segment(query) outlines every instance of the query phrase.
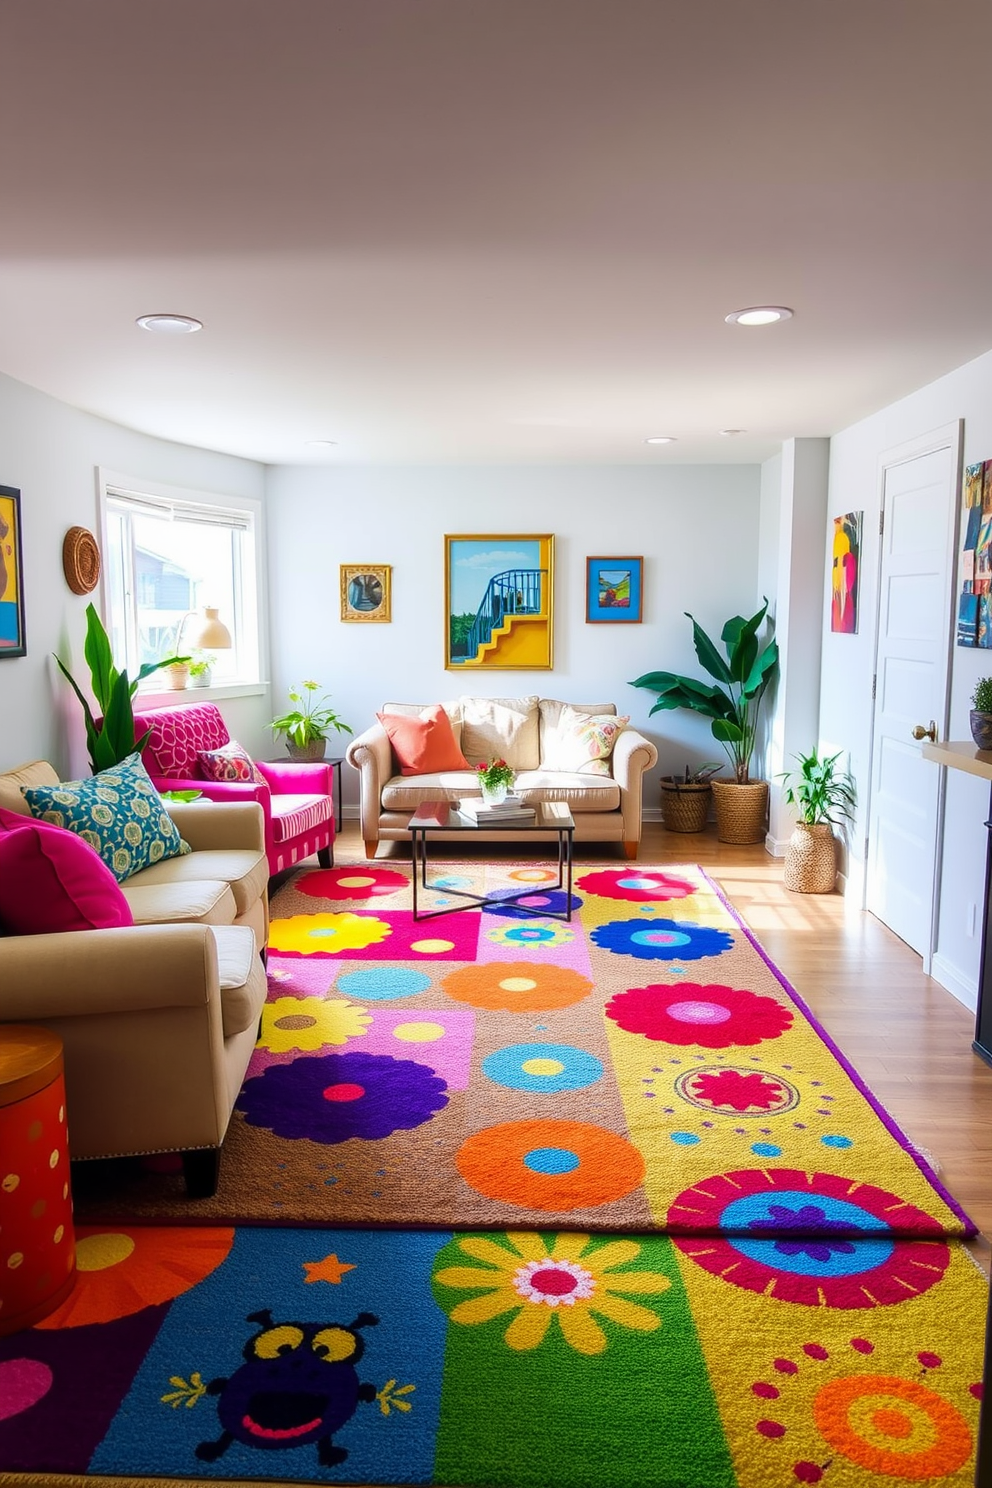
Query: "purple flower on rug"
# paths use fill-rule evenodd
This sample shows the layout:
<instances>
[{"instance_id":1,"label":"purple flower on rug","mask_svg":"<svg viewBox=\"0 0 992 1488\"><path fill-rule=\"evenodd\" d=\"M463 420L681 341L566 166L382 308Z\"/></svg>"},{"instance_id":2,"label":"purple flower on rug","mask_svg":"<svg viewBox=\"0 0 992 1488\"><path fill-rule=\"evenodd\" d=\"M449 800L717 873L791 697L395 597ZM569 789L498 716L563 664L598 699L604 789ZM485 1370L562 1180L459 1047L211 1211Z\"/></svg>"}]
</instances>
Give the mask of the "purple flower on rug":
<instances>
[{"instance_id":1,"label":"purple flower on rug","mask_svg":"<svg viewBox=\"0 0 992 1488\"><path fill-rule=\"evenodd\" d=\"M771 1218L752 1220L747 1229L753 1233L779 1234L784 1230L793 1235L807 1232L816 1238L802 1239L776 1239L774 1250L785 1256L807 1255L813 1261L829 1261L833 1252L840 1254L855 1254L855 1245L847 1238L829 1240L829 1232L850 1232L850 1226L845 1221L828 1219L822 1206L807 1204L796 1210L780 1204L770 1204L767 1209Z\"/></svg>"},{"instance_id":2,"label":"purple flower on rug","mask_svg":"<svg viewBox=\"0 0 992 1488\"><path fill-rule=\"evenodd\" d=\"M381 1139L398 1130L411 1130L423 1124L448 1103L447 1084L429 1066L388 1056L357 1052L298 1058L289 1064L269 1066L261 1075L246 1082L237 1103L249 1124L263 1127L286 1139L305 1139L332 1145L353 1139Z\"/></svg>"}]
</instances>

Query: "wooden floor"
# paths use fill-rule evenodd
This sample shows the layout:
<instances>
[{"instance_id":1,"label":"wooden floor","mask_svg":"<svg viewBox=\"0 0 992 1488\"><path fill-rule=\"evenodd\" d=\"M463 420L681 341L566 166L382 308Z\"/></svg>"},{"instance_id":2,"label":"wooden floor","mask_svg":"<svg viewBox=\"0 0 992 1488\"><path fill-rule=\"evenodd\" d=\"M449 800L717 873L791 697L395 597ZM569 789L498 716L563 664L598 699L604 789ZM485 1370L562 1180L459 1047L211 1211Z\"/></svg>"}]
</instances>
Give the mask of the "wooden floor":
<instances>
[{"instance_id":1,"label":"wooden floor","mask_svg":"<svg viewBox=\"0 0 992 1488\"><path fill-rule=\"evenodd\" d=\"M992 1070L971 1051L975 1015L923 972L920 958L873 917L848 905L840 895L798 895L782 888L782 863L769 857L763 847L733 847L717 842L713 826L699 834L673 834L654 823L646 823L640 853L641 862L701 864L715 879L775 961L911 1141L931 1156L947 1189L977 1223L984 1237L973 1246L987 1272L992 1238ZM346 821L334 849L336 863L365 860L357 822ZM577 862L623 861L617 847L577 844ZM406 844L380 844L379 860L410 858ZM450 848L431 843L432 856L464 857L466 848L461 842ZM480 844L477 850L493 857L500 848ZM520 844L502 850L508 856L520 856Z\"/></svg>"}]
</instances>

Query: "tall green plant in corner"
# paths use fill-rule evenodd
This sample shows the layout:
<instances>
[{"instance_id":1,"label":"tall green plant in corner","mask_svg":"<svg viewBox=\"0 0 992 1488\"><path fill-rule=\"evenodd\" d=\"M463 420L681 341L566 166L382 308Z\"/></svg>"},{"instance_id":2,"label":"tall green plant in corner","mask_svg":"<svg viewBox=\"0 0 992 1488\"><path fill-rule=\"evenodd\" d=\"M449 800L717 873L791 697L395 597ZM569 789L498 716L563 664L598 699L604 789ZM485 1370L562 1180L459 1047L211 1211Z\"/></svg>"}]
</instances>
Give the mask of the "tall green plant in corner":
<instances>
[{"instance_id":1,"label":"tall green plant in corner","mask_svg":"<svg viewBox=\"0 0 992 1488\"><path fill-rule=\"evenodd\" d=\"M630 684L658 693L658 700L650 710L650 714L682 707L711 719L711 731L730 759L738 785L749 782L749 768L755 745L757 718L762 697L778 666L778 647L773 639L763 646L756 637L768 610L767 598L761 609L747 620L737 615L726 622L721 633L726 659L690 613L685 612L692 623L695 651L704 670L720 685L712 685L687 676L665 671L648 672Z\"/></svg>"},{"instance_id":2,"label":"tall green plant in corner","mask_svg":"<svg viewBox=\"0 0 992 1488\"><path fill-rule=\"evenodd\" d=\"M73 689L83 709L89 758L94 774L110 768L145 746L149 730L136 742L132 698L140 681L160 668L178 662L189 661L188 657L169 656L158 662L142 665L135 679L130 680L126 671L118 671L114 664L109 637L92 602L86 609L87 629L83 653L90 670L92 691L103 716L98 723L86 698L63 662L56 656L56 662Z\"/></svg>"}]
</instances>

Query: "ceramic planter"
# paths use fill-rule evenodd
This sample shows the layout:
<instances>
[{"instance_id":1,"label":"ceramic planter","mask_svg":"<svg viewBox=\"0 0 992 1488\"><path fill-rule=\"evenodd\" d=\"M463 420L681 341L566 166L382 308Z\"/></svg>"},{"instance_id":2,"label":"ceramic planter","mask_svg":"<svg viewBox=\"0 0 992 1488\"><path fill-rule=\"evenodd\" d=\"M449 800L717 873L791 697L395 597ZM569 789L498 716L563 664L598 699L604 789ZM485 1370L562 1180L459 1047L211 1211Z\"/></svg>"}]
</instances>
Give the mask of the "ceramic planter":
<instances>
[{"instance_id":1,"label":"ceramic planter","mask_svg":"<svg viewBox=\"0 0 992 1488\"><path fill-rule=\"evenodd\" d=\"M972 710L969 716L972 736L976 747L982 750L992 750L992 713L983 712Z\"/></svg>"},{"instance_id":2,"label":"ceramic planter","mask_svg":"<svg viewBox=\"0 0 992 1488\"><path fill-rule=\"evenodd\" d=\"M830 823L809 824L797 823L788 843L784 871L784 887L792 891L802 893L828 893L834 891L836 878L836 843Z\"/></svg>"},{"instance_id":3,"label":"ceramic planter","mask_svg":"<svg viewBox=\"0 0 992 1488\"><path fill-rule=\"evenodd\" d=\"M187 685L189 673L187 664L177 664L164 668L167 687L171 690L184 690Z\"/></svg>"},{"instance_id":4,"label":"ceramic planter","mask_svg":"<svg viewBox=\"0 0 992 1488\"><path fill-rule=\"evenodd\" d=\"M315 739L304 745L300 745L287 738L286 747L290 758L299 761L318 761L324 759L326 752L327 742L326 738Z\"/></svg>"},{"instance_id":5,"label":"ceramic planter","mask_svg":"<svg viewBox=\"0 0 992 1488\"><path fill-rule=\"evenodd\" d=\"M719 841L740 845L764 842L767 822L769 789L766 781L739 783L735 781L713 780L711 784Z\"/></svg>"}]
</instances>

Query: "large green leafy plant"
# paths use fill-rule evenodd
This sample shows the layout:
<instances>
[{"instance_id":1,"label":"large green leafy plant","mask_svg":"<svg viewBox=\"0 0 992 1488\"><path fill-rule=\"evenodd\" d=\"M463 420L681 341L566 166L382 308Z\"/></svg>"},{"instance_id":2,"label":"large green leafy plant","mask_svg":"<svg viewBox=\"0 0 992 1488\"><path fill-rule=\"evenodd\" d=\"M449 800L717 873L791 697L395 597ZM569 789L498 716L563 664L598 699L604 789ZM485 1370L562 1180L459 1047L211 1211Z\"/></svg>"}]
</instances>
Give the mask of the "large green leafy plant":
<instances>
[{"instance_id":1,"label":"large green leafy plant","mask_svg":"<svg viewBox=\"0 0 992 1488\"><path fill-rule=\"evenodd\" d=\"M778 647L773 639L762 645L757 634L767 614L767 599L760 610L747 620L737 615L726 622L720 635L726 658L689 612L685 612L692 623L694 646L701 665L717 685L667 671L645 673L631 684L659 694L651 713L682 707L711 719L711 732L729 757L737 783L747 783L755 743L758 712L766 688L778 670Z\"/></svg>"},{"instance_id":2,"label":"large green leafy plant","mask_svg":"<svg viewBox=\"0 0 992 1488\"><path fill-rule=\"evenodd\" d=\"M142 665L135 679L131 680L126 672L115 668L109 637L92 602L86 609L87 629L84 645L84 656L90 670L92 691L103 717L97 721L87 699L62 661L56 656L58 666L71 685L83 709L89 758L94 774L110 768L142 748L147 740L149 730L136 742L134 729L133 698L139 682L158 669L175 663L188 661L189 657L169 656L160 661Z\"/></svg>"}]
</instances>

